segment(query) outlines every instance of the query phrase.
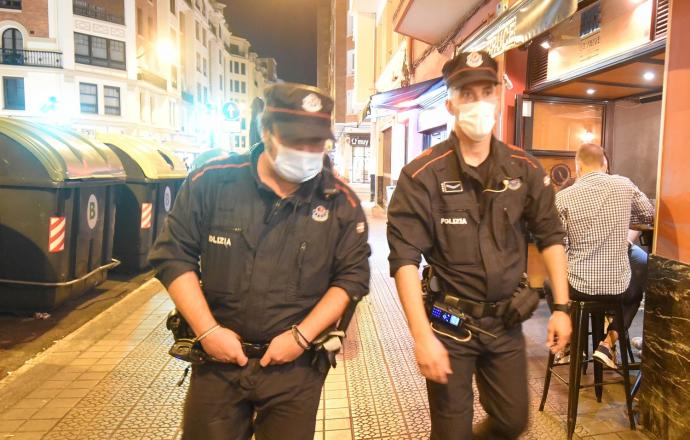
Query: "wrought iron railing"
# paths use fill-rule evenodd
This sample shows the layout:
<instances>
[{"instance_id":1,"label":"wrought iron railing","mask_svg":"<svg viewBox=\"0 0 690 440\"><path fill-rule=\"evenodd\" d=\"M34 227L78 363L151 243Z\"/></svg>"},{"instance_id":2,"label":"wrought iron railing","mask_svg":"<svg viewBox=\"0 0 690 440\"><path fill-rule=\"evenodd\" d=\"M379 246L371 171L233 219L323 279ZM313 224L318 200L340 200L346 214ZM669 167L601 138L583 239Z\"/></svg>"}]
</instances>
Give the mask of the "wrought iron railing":
<instances>
[{"instance_id":1,"label":"wrought iron railing","mask_svg":"<svg viewBox=\"0 0 690 440\"><path fill-rule=\"evenodd\" d=\"M78 15L118 24L125 25L124 16L122 15L112 13L102 6L90 4L87 0L73 0L73 14Z\"/></svg>"},{"instance_id":2,"label":"wrought iron railing","mask_svg":"<svg viewBox=\"0 0 690 440\"><path fill-rule=\"evenodd\" d=\"M21 10L22 8L21 4L21 0L0 0L0 8L7 9L14 9Z\"/></svg>"},{"instance_id":3,"label":"wrought iron railing","mask_svg":"<svg viewBox=\"0 0 690 440\"><path fill-rule=\"evenodd\" d=\"M62 53L58 52L27 50L6 49L4 47L0 52L0 64L11 65L35 66L42 67L62 68Z\"/></svg>"}]
</instances>

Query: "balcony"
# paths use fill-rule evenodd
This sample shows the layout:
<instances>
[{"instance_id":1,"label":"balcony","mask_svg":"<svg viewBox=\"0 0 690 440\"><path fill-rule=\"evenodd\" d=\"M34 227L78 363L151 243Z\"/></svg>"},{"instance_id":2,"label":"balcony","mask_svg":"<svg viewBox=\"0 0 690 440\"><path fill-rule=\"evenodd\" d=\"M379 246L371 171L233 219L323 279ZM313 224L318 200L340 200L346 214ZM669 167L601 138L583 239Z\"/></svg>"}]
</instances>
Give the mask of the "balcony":
<instances>
[{"instance_id":1,"label":"balcony","mask_svg":"<svg viewBox=\"0 0 690 440\"><path fill-rule=\"evenodd\" d=\"M468 0L460 2L456 0L404 0L395 11L394 18L394 26L396 32L433 45L437 44L442 41L451 33L456 30L459 24L482 4L487 3L482 0ZM431 27L429 23L435 23Z\"/></svg>"},{"instance_id":2,"label":"balcony","mask_svg":"<svg viewBox=\"0 0 690 440\"><path fill-rule=\"evenodd\" d=\"M124 25L125 23L123 13L114 13L114 11L110 11L102 6L92 4L85 0L73 0L73 14L91 18L92 18L117 24Z\"/></svg>"},{"instance_id":3,"label":"balcony","mask_svg":"<svg viewBox=\"0 0 690 440\"><path fill-rule=\"evenodd\" d=\"M0 52L0 64L8 65L27 66L58 68L62 68L62 52L57 52L26 50L2 49Z\"/></svg>"},{"instance_id":4,"label":"balcony","mask_svg":"<svg viewBox=\"0 0 690 440\"><path fill-rule=\"evenodd\" d=\"M144 81L150 84L165 90L167 89L167 80L160 76L146 70L140 70L137 76L137 80Z\"/></svg>"}]
</instances>

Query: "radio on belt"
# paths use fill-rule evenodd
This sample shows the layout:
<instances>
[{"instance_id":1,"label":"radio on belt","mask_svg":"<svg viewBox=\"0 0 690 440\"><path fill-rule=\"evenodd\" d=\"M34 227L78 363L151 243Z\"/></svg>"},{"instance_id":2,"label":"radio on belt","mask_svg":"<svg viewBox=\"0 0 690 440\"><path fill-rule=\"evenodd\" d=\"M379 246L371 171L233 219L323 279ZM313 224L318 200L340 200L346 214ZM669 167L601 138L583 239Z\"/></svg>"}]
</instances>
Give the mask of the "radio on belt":
<instances>
[{"instance_id":1,"label":"radio on belt","mask_svg":"<svg viewBox=\"0 0 690 440\"><path fill-rule=\"evenodd\" d=\"M458 330L465 321L465 315L460 311L440 302L434 302L431 312L431 316L432 320Z\"/></svg>"}]
</instances>

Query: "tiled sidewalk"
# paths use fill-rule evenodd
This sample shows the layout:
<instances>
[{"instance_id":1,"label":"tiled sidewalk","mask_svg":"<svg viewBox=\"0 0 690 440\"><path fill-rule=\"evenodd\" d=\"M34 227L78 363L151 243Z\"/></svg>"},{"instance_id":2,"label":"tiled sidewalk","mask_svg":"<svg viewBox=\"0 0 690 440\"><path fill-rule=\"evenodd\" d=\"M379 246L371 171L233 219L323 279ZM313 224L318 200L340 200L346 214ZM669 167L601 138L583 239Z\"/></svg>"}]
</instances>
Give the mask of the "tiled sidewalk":
<instances>
[{"instance_id":1,"label":"tiled sidewalk","mask_svg":"<svg viewBox=\"0 0 690 440\"><path fill-rule=\"evenodd\" d=\"M172 339L165 327L164 318L173 305L158 283L152 281L32 361L0 384L0 439L174 439L179 437L179 425L186 386L175 387L185 365L166 355ZM316 439L428 439L429 424L424 382L418 372L403 314L387 271L384 222L375 218L372 222L372 292L360 305L349 331L340 365L328 375L318 416ZM546 351L543 346L546 315L543 311L526 326L530 367L531 414L529 431L524 439L565 439L565 387L554 383L545 413L538 413L537 407L542 385ZM582 391L576 436L580 438L613 439L646 437L627 429L621 387L611 386L605 388L604 403L595 403L592 391ZM475 420L485 415L475 402Z\"/></svg>"}]
</instances>

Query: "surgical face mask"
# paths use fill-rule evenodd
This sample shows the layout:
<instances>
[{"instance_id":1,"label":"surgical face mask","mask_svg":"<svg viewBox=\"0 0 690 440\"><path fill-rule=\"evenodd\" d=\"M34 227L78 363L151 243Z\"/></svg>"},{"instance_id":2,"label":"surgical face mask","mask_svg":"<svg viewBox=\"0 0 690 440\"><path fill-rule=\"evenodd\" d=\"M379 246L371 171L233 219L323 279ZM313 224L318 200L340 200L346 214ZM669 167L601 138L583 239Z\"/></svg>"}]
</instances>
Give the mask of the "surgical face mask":
<instances>
[{"instance_id":1,"label":"surgical face mask","mask_svg":"<svg viewBox=\"0 0 690 440\"><path fill-rule=\"evenodd\" d=\"M267 151L266 155L273 168L280 177L290 182L297 183L303 183L313 178L321 172L323 167L323 152L306 152L287 147L281 144L273 137L271 143L276 153L275 160Z\"/></svg>"},{"instance_id":2,"label":"surgical face mask","mask_svg":"<svg viewBox=\"0 0 690 440\"><path fill-rule=\"evenodd\" d=\"M484 101L471 102L473 103L460 104L458 107L459 112L457 118L458 123L463 133L473 140L478 142L490 135L495 124L495 114L496 104Z\"/></svg>"}]
</instances>

